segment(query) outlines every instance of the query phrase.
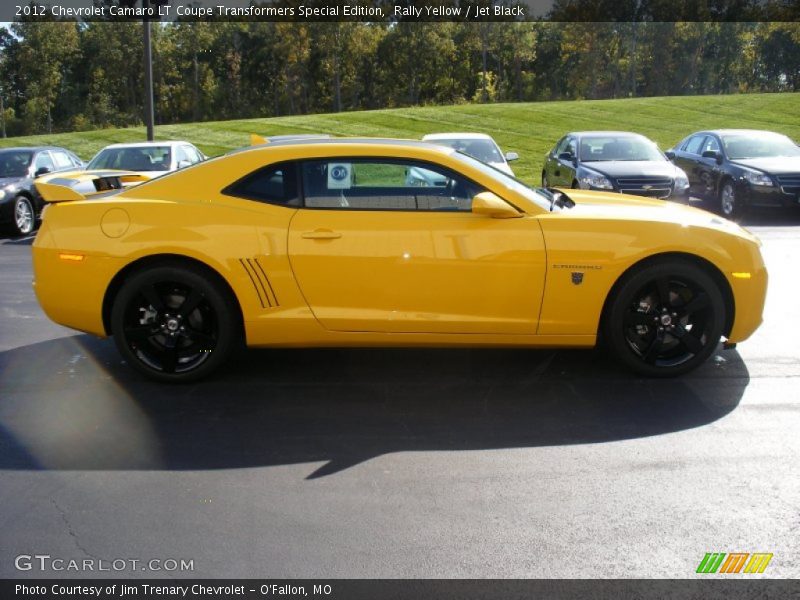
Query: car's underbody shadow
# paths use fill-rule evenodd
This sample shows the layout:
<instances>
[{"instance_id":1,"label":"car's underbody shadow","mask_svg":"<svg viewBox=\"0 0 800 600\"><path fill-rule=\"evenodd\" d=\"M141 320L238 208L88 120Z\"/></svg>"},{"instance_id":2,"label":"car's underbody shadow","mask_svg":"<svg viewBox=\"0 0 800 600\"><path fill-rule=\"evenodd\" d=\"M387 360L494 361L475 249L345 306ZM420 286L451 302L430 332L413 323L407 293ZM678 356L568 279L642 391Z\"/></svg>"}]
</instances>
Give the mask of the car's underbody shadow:
<instances>
[{"instance_id":1,"label":"car's underbody shadow","mask_svg":"<svg viewBox=\"0 0 800 600\"><path fill-rule=\"evenodd\" d=\"M0 353L0 468L62 470L206 470L323 462L309 467L309 478L328 475L390 452L516 448L600 443L657 435L707 425L735 409L749 381L747 369L735 351L721 352L692 375L674 379L641 379L621 370L599 351L540 351L516 349L360 349L250 350L211 380L184 386L158 384L145 380L122 363L112 341L82 335L43 342Z\"/></svg>"}]
</instances>

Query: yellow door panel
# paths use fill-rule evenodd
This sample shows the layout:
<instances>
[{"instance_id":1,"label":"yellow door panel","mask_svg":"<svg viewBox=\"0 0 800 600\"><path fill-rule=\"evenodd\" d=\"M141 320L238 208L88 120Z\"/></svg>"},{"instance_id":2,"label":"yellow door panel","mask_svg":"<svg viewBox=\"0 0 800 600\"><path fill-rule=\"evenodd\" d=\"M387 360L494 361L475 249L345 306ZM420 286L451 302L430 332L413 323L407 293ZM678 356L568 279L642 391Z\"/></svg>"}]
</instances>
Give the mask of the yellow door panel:
<instances>
[{"instance_id":1,"label":"yellow door panel","mask_svg":"<svg viewBox=\"0 0 800 600\"><path fill-rule=\"evenodd\" d=\"M318 320L328 329L338 331L535 334L544 285L545 255L541 230L535 219L495 219L466 212L441 212L330 210L301 209L292 218L289 235L289 252L292 268L305 298Z\"/></svg>"}]
</instances>

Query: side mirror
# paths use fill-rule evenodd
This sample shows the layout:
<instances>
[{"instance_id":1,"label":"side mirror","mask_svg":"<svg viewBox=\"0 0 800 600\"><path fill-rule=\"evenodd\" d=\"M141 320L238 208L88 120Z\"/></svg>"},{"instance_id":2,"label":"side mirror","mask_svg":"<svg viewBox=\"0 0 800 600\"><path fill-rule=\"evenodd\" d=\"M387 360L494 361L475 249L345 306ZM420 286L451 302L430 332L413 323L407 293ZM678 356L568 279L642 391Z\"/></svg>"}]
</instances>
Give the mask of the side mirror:
<instances>
[{"instance_id":1,"label":"side mirror","mask_svg":"<svg viewBox=\"0 0 800 600\"><path fill-rule=\"evenodd\" d=\"M506 161L509 162L514 161L519 159L519 155L515 152L506 152L505 157Z\"/></svg>"},{"instance_id":2,"label":"side mirror","mask_svg":"<svg viewBox=\"0 0 800 600\"><path fill-rule=\"evenodd\" d=\"M716 160L717 164L722 164L722 157L720 153L712 150L707 150L702 153L702 158L708 158Z\"/></svg>"},{"instance_id":3,"label":"side mirror","mask_svg":"<svg viewBox=\"0 0 800 600\"><path fill-rule=\"evenodd\" d=\"M180 169L190 166L192 163L188 160L180 160L177 165L177 168Z\"/></svg>"},{"instance_id":4,"label":"side mirror","mask_svg":"<svg viewBox=\"0 0 800 600\"><path fill-rule=\"evenodd\" d=\"M568 152L563 152L558 155L558 160L573 161L574 159L572 153Z\"/></svg>"},{"instance_id":5,"label":"side mirror","mask_svg":"<svg viewBox=\"0 0 800 600\"><path fill-rule=\"evenodd\" d=\"M480 193L473 197L471 211L476 214L485 215L494 218L518 218L524 216L520 212L495 194L489 191Z\"/></svg>"},{"instance_id":6,"label":"side mirror","mask_svg":"<svg viewBox=\"0 0 800 600\"><path fill-rule=\"evenodd\" d=\"M676 156L675 152L671 150L667 150L666 152L665 150L665 156L666 156L668 160L672 161L674 160Z\"/></svg>"},{"instance_id":7,"label":"side mirror","mask_svg":"<svg viewBox=\"0 0 800 600\"><path fill-rule=\"evenodd\" d=\"M35 171L34 176L35 177L39 177L43 175L47 174L51 172L51 169L47 167L41 167Z\"/></svg>"}]
</instances>

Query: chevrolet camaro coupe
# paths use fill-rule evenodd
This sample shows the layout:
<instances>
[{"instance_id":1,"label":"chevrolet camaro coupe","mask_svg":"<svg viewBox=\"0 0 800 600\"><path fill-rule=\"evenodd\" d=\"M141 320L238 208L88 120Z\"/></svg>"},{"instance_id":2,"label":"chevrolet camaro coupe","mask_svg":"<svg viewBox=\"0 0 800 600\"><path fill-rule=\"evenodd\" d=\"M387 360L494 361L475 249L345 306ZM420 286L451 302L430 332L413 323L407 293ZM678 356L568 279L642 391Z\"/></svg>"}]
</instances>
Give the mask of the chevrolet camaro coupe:
<instances>
[{"instance_id":1,"label":"chevrolet camaro coupe","mask_svg":"<svg viewBox=\"0 0 800 600\"><path fill-rule=\"evenodd\" d=\"M648 376L677 375L697 367L715 351L722 338L728 347L749 337L760 324L768 279L757 239L736 224L692 207L651 199L580 190L565 193L532 188L467 155L446 147L415 141L368 139L287 140L240 150L131 187L87 199L72 187L42 182L36 185L48 204L33 249L36 295L45 312L57 323L100 336L112 336L126 361L144 374L163 381L193 381L215 370L239 347L493 346L590 348L602 341L626 366ZM432 186L408 185L407 171L416 168L438 172L447 184Z\"/></svg>"}]
</instances>

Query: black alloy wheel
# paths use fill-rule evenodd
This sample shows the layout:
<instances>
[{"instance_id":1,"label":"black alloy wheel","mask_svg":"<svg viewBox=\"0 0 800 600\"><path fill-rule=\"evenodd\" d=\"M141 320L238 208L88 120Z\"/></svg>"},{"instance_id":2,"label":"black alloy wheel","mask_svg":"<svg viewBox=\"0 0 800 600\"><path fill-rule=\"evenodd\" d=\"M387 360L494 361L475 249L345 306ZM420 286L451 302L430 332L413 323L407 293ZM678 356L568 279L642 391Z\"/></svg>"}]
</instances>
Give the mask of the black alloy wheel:
<instances>
[{"instance_id":1,"label":"black alloy wheel","mask_svg":"<svg viewBox=\"0 0 800 600\"><path fill-rule=\"evenodd\" d=\"M118 348L127 361L135 368L150 377L161 381L176 382L194 381L207 375L223 363L241 338L240 329L230 293L204 272L192 266L175 264L160 266L137 272L125 281L113 304L111 318L111 328Z\"/></svg>"},{"instance_id":2,"label":"black alloy wheel","mask_svg":"<svg viewBox=\"0 0 800 600\"><path fill-rule=\"evenodd\" d=\"M688 372L703 363L716 348L723 332L725 320L725 304L718 283L699 266L678 259L653 264L631 273L622 281L608 311L605 327L605 335L614 353L621 362L638 373L650 376L672 376Z\"/></svg>"}]
</instances>

